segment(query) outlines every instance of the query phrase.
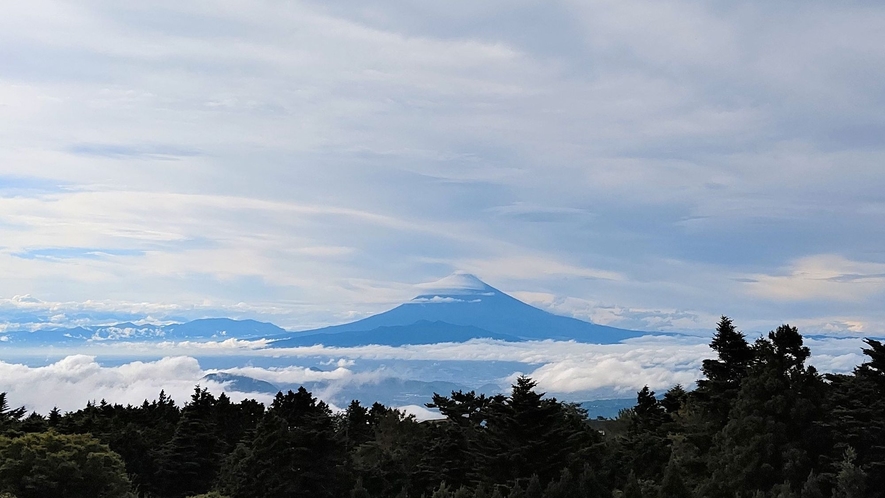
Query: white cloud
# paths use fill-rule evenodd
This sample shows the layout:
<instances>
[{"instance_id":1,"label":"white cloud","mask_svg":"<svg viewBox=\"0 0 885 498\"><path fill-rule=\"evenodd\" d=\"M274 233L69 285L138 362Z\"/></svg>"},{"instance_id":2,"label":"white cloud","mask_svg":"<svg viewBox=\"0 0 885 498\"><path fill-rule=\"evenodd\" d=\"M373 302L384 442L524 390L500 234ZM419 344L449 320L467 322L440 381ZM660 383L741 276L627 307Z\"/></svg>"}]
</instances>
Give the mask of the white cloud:
<instances>
[{"instance_id":1,"label":"white cloud","mask_svg":"<svg viewBox=\"0 0 885 498\"><path fill-rule=\"evenodd\" d=\"M498 380L503 388L521 374L527 374L539 383L539 389L567 398L591 396L595 393L628 397L645 385L660 391L679 383L689 388L699 376L701 361L712 355L704 339L693 337L648 337L631 340L628 344L597 345L549 341L518 343L478 340L461 343L395 347L371 346L352 348L329 348L320 346L284 349L264 349L257 343L240 347L231 340L197 345L189 343L168 343L159 347L151 345L101 345L79 349L81 353L55 348L53 354L68 355L57 361L40 366L0 361L0 391L8 392L10 403L45 413L55 405L64 411L82 408L87 401L105 399L110 403L136 404L146 399L155 399L161 388L180 403L187 401L197 382L216 394L231 387L201 380L207 373L222 372L250 377L279 385L319 382L321 387L314 394L330 401L344 388L353 389L361 386L369 392L380 380L405 374L410 370L396 367L399 361L429 361L438 367L449 361L490 362L516 362L524 366ZM848 372L864 361L859 338L809 338L807 342L814 354L809 362L824 372ZM196 357L221 359L226 356L245 363L250 358L289 359L290 365L282 367L239 366L217 369L203 369ZM98 357L129 358L133 360L116 366L102 365ZM461 366L462 375L451 380L471 385L476 379ZM270 396L228 391L234 399L257 396L260 401L267 402ZM305 366L306 361L334 365L332 370L320 370ZM363 360L382 360L387 367L363 367ZM139 359L166 353L170 355L159 360L145 361ZM37 354L41 352L18 351L19 354Z\"/></svg>"},{"instance_id":2,"label":"white cloud","mask_svg":"<svg viewBox=\"0 0 885 498\"><path fill-rule=\"evenodd\" d=\"M203 374L196 359L184 357L171 357L153 362L134 362L115 367L102 367L92 356L74 355L42 367L31 367L21 364L0 362L0 371L3 375L0 390L7 392L11 404L24 405L30 410L46 413L55 406L65 411L82 408L89 401L98 401L105 398L110 403L139 404L145 399L155 399L162 388L179 403L186 401Z\"/></svg>"},{"instance_id":3,"label":"white cloud","mask_svg":"<svg viewBox=\"0 0 885 498\"><path fill-rule=\"evenodd\" d=\"M746 286L751 293L763 297L781 300L805 300L826 299L840 301L857 301L869 299L885 291L885 264L869 262L853 261L838 255L818 255L799 259L789 266L783 274L778 275L754 274L746 276Z\"/></svg>"}]
</instances>

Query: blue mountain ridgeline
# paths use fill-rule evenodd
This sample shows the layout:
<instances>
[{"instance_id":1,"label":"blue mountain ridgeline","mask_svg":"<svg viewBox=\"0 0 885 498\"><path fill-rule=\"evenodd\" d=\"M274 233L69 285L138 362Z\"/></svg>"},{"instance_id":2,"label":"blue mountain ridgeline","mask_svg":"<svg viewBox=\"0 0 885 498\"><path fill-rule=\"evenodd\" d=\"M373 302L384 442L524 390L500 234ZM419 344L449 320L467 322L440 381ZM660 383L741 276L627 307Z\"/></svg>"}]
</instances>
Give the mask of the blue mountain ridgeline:
<instances>
[{"instance_id":1,"label":"blue mountain ridgeline","mask_svg":"<svg viewBox=\"0 0 885 498\"><path fill-rule=\"evenodd\" d=\"M35 331L21 330L9 331L1 335L5 337L3 344L14 346L71 345L87 343L118 342L156 342L173 340L178 341L215 341L233 338L238 339L253 339L283 335L289 332L273 324L251 320L236 320L225 318L211 318L164 325L137 325L130 322L98 326L82 326L71 328L63 328L57 327L40 329Z\"/></svg>"},{"instance_id":2,"label":"blue mountain ridgeline","mask_svg":"<svg viewBox=\"0 0 885 498\"><path fill-rule=\"evenodd\" d=\"M265 381L246 376L227 373L225 372L218 372L205 375L201 380L219 383L225 385L225 391L233 391L247 393L275 394L281 390L275 385Z\"/></svg>"},{"instance_id":3,"label":"blue mountain ridgeline","mask_svg":"<svg viewBox=\"0 0 885 498\"><path fill-rule=\"evenodd\" d=\"M571 340L584 343L610 344L648 334L600 325L573 318L552 314L524 303L488 285L473 275L458 272L437 282L420 286L420 294L411 300L388 311L351 323L298 332L291 332L269 323L252 320L236 320L225 318L210 318L165 325L137 325L130 322L101 326L83 326L71 328L47 328L32 332L24 330L5 332L4 343L8 345L70 345L116 341L128 342L189 341L215 341L229 339L269 339L272 347L293 347L317 345L350 347L374 344L396 346L468 341L472 339L489 339L512 342L535 340Z\"/></svg>"},{"instance_id":4,"label":"blue mountain ridgeline","mask_svg":"<svg viewBox=\"0 0 885 498\"><path fill-rule=\"evenodd\" d=\"M445 342L463 342L470 339L488 338L514 342L530 340L571 340L587 343L609 344L649 334L599 325L573 318L553 314L526 304L486 284L473 275L457 273L436 283L427 285L425 291L410 301L390 310L355 322L308 331L291 333L274 341L274 347L290 347L321 343L330 346L348 346L368 344L400 345L407 344L429 344Z\"/></svg>"}]
</instances>

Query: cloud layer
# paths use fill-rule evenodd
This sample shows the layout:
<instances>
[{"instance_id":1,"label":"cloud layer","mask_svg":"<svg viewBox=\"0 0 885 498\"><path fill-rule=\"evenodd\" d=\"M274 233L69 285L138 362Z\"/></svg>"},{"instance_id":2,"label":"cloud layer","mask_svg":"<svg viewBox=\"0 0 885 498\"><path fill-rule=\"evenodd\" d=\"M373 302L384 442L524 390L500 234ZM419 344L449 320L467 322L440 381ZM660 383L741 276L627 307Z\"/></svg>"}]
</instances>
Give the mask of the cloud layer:
<instances>
[{"instance_id":1,"label":"cloud layer","mask_svg":"<svg viewBox=\"0 0 885 498\"><path fill-rule=\"evenodd\" d=\"M97 345L79 352L54 349L57 360L40 361L36 355L16 360L0 361L0 391L9 393L10 402L44 414L56 406L64 411L82 408L87 401L106 400L113 403L135 404L154 399L162 389L180 403L187 401L197 383L216 393L226 391L235 399L250 397L267 403L270 395L236 392L227 384L202 380L207 373L224 372L266 381L280 387L317 383L321 387L315 394L341 406L337 393L362 389L369 393L381 380L393 378L441 381L444 369L456 372L445 380L467 386L476 386L479 372L497 361L499 376L492 381L505 393L518 375L528 375L537 381L541 390L564 399L627 398L646 385L660 392L678 383L690 388L699 376L702 359L712 356L705 339L695 337L646 337L615 345L598 345L548 341L519 343L478 340L462 343L394 347L368 346L353 348L329 348L321 346L285 349L264 349L262 345L232 341L201 343L172 343L160 345ZM848 372L864 361L860 339L807 339L814 355L810 362L823 372ZM414 363L426 362L425 370L415 370ZM221 363L229 366L210 368L204 365Z\"/></svg>"},{"instance_id":2,"label":"cloud layer","mask_svg":"<svg viewBox=\"0 0 885 498\"><path fill-rule=\"evenodd\" d=\"M0 291L7 322L19 323L22 309L59 321L110 319L105 313L163 320L215 315L264 318L294 329L341 322L383 310L417 295L413 286L462 269L550 309L609 324L644 329L709 329L723 312L751 330L766 330L786 320L811 330L881 332L885 233L881 230L885 117L885 7L874 2L788 4L666 1L449 2L444 5L401 2L152 2L148 5L91 0L76 3L40 0L9 6L0 20ZM14 300L28 294L46 305Z\"/></svg>"}]
</instances>

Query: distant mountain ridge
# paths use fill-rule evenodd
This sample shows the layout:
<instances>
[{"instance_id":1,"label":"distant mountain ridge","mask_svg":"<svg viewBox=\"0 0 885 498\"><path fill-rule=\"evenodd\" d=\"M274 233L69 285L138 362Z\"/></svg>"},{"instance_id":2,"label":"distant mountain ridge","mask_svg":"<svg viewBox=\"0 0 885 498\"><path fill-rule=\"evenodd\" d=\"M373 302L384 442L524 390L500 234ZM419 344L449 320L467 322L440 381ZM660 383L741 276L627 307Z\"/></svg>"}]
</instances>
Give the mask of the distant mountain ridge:
<instances>
[{"instance_id":1,"label":"distant mountain ridge","mask_svg":"<svg viewBox=\"0 0 885 498\"><path fill-rule=\"evenodd\" d=\"M70 345L107 342L218 341L229 339L267 339L274 348L319 345L338 347L350 347L370 345L400 346L468 341L472 339L488 339L511 342L538 340L573 341L587 343L609 344L644 335L649 333L615 328L555 314L536 308L506 294L468 273L457 272L439 281L417 286L419 294L411 300L392 309L355 322L299 332L288 331L273 324L254 320L237 320L226 318L212 318L162 325L140 325L128 322L111 325L44 329L36 331L10 331L0 335L0 340L7 345Z\"/></svg>"},{"instance_id":2,"label":"distant mountain ridge","mask_svg":"<svg viewBox=\"0 0 885 498\"><path fill-rule=\"evenodd\" d=\"M355 322L308 331L291 333L274 341L272 345L276 347L290 347L321 343L328 346L340 346L364 344L398 345L407 344L428 344L446 342L463 342L469 339L489 338L513 342L531 340L573 340L579 342L608 344L649 334L645 332L633 331L600 325L574 318L553 314L526 304L487 284L471 274L457 272L439 281L419 286L421 293L410 301L387 311Z\"/></svg>"},{"instance_id":3,"label":"distant mountain ridge","mask_svg":"<svg viewBox=\"0 0 885 498\"><path fill-rule=\"evenodd\" d=\"M35 331L18 330L5 332L1 336L4 344L15 345L69 345L90 342L96 343L118 341L126 342L193 341L200 341L233 339L256 339L283 335L289 332L273 324L254 320L237 320L226 318L208 318L195 320L189 322L164 325L139 325L127 322L110 325L92 326L83 326L71 328L48 328Z\"/></svg>"}]
</instances>

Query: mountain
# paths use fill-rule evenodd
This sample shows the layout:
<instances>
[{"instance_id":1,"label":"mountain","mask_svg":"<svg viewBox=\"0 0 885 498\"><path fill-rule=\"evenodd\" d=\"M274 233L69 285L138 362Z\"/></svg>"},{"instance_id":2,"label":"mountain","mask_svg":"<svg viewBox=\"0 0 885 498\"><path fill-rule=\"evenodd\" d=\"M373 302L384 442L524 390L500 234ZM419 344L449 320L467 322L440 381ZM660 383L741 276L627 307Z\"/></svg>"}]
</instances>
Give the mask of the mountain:
<instances>
[{"instance_id":1,"label":"mountain","mask_svg":"<svg viewBox=\"0 0 885 498\"><path fill-rule=\"evenodd\" d=\"M251 393L276 394L280 389L276 386L266 381L255 379L250 377L222 372L217 372L205 375L202 380L215 382L224 385L225 391L233 391L247 393Z\"/></svg>"},{"instance_id":2,"label":"mountain","mask_svg":"<svg viewBox=\"0 0 885 498\"><path fill-rule=\"evenodd\" d=\"M319 344L333 346L427 344L446 342L463 342L470 339L487 338L509 341L542 340L574 340L579 342L608 344L647 334L642 332L632 331L599 325L573 318L553 314L531 306L508 295L467 273L458 272L439 281L419 286L421 293L410 301L390 310L355 322L308 331L291 333L275 339L272 345L276 347L289 347Z\"/></svg>"},{"instance_id":3,"label":"mountain","mask_svg":"<svg viewBox=\"0 0 885 498\"><path fill-rule=\"evenodd\" d=\"M287 331L273 324L249 319L245 320L235 320L224 318L209 318L196 320L180 324L172 324L165 327L166 339L216 339L234 338L243 339L271 337L286 333Z\"/></svg>"},{"instance_id":4,"label":"mountain","mask_svg":"<svg viewBox=\"0 0 885 498\"><path fill-rule=\"evenodd\" d=\"M447 342L465 342L472 339L489 339L512 342L532 340L571 340L587 343L612 344L647 333L614 328L550 313L521 302L467 273L458 272L437 282L419 285L418 296L390 310L355 322L302 332L290 332L271 323L223 318L210 318L162 325L138 324L127 322L110 325L11 331L0 334L0 342L11 346L75 345L85 343L114 342L217 341L229 339L270 339L272 347L294 347L320 344L337 347L352 347L372 344L394 346L428 344Z\"/></svg>"},{"instance_id":5,"label":"mountain","mask_svg":"<svg viewBox=\"0 0 885 498\"><path fill-rule=\"evenodd\" d=\"M368 330L358 330L336 333L294 333L288 334L289 338L275 340L273 345L277 347L290 347L315 345L320 341L324 346L343 347L353 347L370 344L377 344L391 346L431 344L443 342L464 342L476 338L486 338L510 342L519 342L520 338L513 335L493 333L487 330L471 326L456 325L440 321L419 320L409 325L383 326Z\"/></svg>"},{"instance_id":6,"label":"mountain","mask_svg":"<svg viewBox=\"0 0 885 498\"><path fill-rule=\"evenodd\" d=\"M15 346L20 345L40 346L45 345L72 345L89 342L157 342L166 340L189 341L223 340L232 338L241 339L254 339L277 336L288 334L286 330L270 323L248 320L236 320L225 318L197 319L186 323L176 323L165 325L138 325L128 322L98 326L83 326L71 328L51 328L34 331L21 330L2 333L4 344Z\"/></svg>"}]
</instances>

